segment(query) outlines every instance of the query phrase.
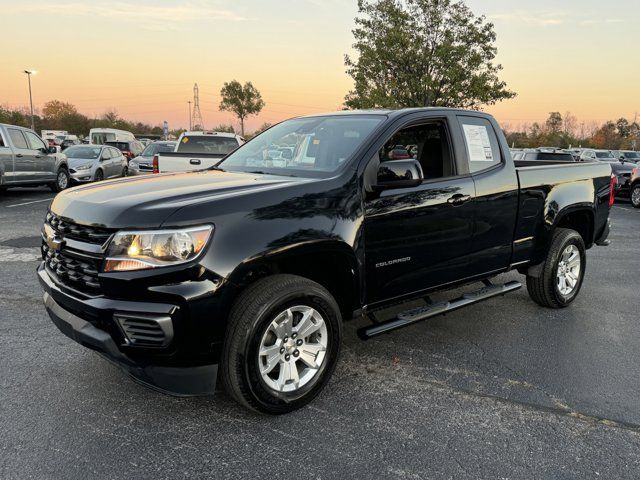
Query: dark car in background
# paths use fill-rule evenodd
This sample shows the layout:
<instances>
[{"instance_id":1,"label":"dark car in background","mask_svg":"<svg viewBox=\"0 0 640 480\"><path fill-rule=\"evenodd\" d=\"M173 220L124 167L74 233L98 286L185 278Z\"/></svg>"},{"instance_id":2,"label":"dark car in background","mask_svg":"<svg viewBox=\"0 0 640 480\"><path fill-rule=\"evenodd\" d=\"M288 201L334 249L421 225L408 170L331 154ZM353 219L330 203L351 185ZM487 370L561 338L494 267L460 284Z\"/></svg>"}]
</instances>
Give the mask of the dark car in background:
<instances>
[{"instance_id":1,"label":"dark car in background","mask_svg":"<svg viewBox=\"0 0 640 480\"><path fill-rule=\"evenodd\" d=\"M625 150L621 151L618 151L618 159L621 161L636 163L637 164L640 160L640 153L635 151L630 151Z\"/></svg>"},{"instance_id":2,"label":"dark car in background","mask_svg":"<svg viewBox=\"0 0 640 480\"><path fill-rule=\"evenodd\" d=\"M136 140L132 140L128 141L107 141L103 144L114 147L121 151L128 161L140 155L144 151L145 147L140 141Z\"/></svg>"},{"instance_id":3,"label":"dark car in background","mask_svg":"<svg viewBox=\"0 0 640 480\"><path fill-rule=\"evenodd\" d=\"M640 167L636 166L632 170L629 180L629 187L630 197L631 203L634 208L640 208Z\"/></svg>"},{"instance_id":4,"label":"dark car in background","mask_svg":"<svg viewBox=\"0 0 640 480\"><path fill-rule=\"evenodd\" d=\"M567 151L561 150L534 149L515 153L513 158L518 161L551 162L575 162L575 159L573 155Z\"/></svg>"},{"instance_id":5,"label":"dark car in background","mask_svg":"<svg viewBox=\"0 0 640 480\"><path fill-rule=\"evenodd\" d=\"M173 152L176 145L176 141L158 141L151 143L145 148L141 154L129 161L129 174L133 176L153 173L153 167L152 163L154 155L161 153Z\"/></svg>"},{"instance_id":6,"label":"dark car in background","mask_svg":"<svg viewBox=\"0 0 640 480\"><path fill-rule=\"evenodd\" d=\"M611 165L612 172L615 176L617 180L615 195L619 197L628 198L630 194L630 179L634 164L629 162L622 161L616 158L614 153L609 150L598 150L588 149L583 151L582 157L583 157L585 161L595 161L607 163Z\"/></svg>"}]
</instances>

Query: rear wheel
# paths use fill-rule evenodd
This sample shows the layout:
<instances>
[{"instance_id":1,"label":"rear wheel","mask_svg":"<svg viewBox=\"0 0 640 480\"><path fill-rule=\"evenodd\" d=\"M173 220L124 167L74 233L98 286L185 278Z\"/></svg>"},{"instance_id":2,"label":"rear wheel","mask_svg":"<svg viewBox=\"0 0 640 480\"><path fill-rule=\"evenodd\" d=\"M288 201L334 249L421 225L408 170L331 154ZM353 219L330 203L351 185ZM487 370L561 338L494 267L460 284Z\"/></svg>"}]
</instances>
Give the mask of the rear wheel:
<instances>
[{"instance_id":1,"label":"rear wheel","mask_svg":"<svg viewBox=\"0 0 640 480\"><path fill-rule=\"evenodd\" d=\"M632 206L635 208L640 208L640 183L636 183L632 188L630 197Z\"/></svg>"},{"instance_id":2,"label":"rear wheel","mask_svg":"<svg viewBox=\"0 0 640 480\"><path fill-rule=\"evenodd\" d=\"M221 377L226 390L236 401L253 410L269 414L284 414L300 408L315 398L327 383L336 365L341 341L341 318L339 308L330 293L320 285L310 280L292 275L275 275L263 279L250 286L240 296L232 308L223 353L221 368Z\"/></svg>"},{"instance_id":3,"label":"rear wheel","mask_svg":"<svg viewBox=\"0 0 640 480\"><path fill-rule=\"evenodd\" d=\"M57 174L55 182L49 185L50 189L55 192L59 192L69 187L70 181L69 171L65 168L60 168Z\"/></svg>"},{"instance_id":4,"label":"rear wheel","mask_svg":"<svg viewBox=\"0 0 640 480\"><path fill-rule=\"evenodd\" d=\"M527 289L532 299L540 305L551 308L563 308L569 305L578 295L584 278L586 263L586 250L582 237L574 230L559 228L554 232L550 248L542 265L538 276L527 275Z\"/></svg>"},{"instance_id":5,"label":"rear wheel","mask_svg":"<svg viewBox=\"0 0 640 480\"><path fill-rule=\"evenodd\" d=\"M128 175L128 167L125 166L122 171L122 172L121 176L123 177L127 177Z\"/></svg>"}]
</instances>

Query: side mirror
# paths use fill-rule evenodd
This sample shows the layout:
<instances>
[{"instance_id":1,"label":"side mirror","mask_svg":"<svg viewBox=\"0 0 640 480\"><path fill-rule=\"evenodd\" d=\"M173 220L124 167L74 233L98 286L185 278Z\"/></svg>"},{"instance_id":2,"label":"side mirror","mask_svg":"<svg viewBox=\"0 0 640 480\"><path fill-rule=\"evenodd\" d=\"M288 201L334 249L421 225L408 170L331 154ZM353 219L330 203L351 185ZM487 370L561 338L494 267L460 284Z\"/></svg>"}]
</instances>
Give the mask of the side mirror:
<instances>
[{"instance_id":1,"label":"side mirror","mask_svg":"<svg viewBox=\"0 0 640 480\"><path fill-rule=\"evenodd\" d=\"M57 147L53 146L50 146L46 148L46 152L44 153L53 154L57 153Z\"/></svg>"},{"instance_id":2,"label":"side mirror","mask_svg":"<svg viewBox=\"0 0 640 480\"><path fill-rule=\"evenodd\" d=\"M414 187L420 185L424 178L423 172L420 163L414 159L408 159L404 160L400 160L381 162L378 168L376 190L381 190L397 188L405 188Z\"/></svg>"}]
</instances>

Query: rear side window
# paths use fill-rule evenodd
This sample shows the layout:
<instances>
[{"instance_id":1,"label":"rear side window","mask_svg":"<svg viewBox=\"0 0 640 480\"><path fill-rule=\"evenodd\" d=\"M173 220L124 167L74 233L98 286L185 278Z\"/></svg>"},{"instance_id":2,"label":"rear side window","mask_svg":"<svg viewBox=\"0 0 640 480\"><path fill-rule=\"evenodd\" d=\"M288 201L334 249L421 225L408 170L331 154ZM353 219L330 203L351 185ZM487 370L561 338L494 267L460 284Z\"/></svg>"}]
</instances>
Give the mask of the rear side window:
<instances>
[{"instance_id":1,"label":"rear side window","mask_svg":"<svg viewBox=\"0 0 640 480\"><path fill-rule=\"evenodd\" d=\"M111 150L111 154L112 158L119 158L121 155L121 151L113 148L109 150Z\"/></svg>"},{"instance_id":2,"label":"rear side window","mask_svg":"<svg viewBox=\"0 0 640 480\"><path fill-rule=\"evenodd\" d=\"M28 149L27 143L21 131L19 130L9 128L8 131L12 144L17 148L24 149Z\"/></svg>"},{"instance_id":3,"label":"rear side window","mask_svg":"<svg viewBox=\"0 0 640 480\"><path fill-rule=\"evenodd\" d=\"M181 141L177 151L183 153L191 153L195 154L199 153L208 154L218 154L225 155L236 149L239 145L235 138L227 137L205 136L197 136L184 136Z\"/></svg>"},{"instance_id":4,"label":"rear side window","mask_svg":"<svg viewBox=\"0 0 640 480\"><path fill-rule=\"evenodd\" d=\"M495 132L491 124L488 120L481 118L461 116L459 119L467 152L469 163L469 171L473 173L485 170L501 163L502 159L498 142Z\"/></svg>"}]
</instances>

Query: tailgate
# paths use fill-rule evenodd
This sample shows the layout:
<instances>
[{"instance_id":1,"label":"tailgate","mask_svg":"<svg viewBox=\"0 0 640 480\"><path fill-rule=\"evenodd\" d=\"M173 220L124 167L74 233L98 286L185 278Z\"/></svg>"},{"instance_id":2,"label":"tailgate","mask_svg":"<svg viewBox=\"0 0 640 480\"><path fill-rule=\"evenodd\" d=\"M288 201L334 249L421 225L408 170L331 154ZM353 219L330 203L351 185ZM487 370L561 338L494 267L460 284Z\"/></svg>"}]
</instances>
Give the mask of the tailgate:
<instances>
[{"instance_id":1,"label":"tailgate","mask_svg":"<svg viewBox=\"0 0 640 480\"><path fill-rule=\"evenodd\" d=\"M158 154L158 167L159 173L172 172L183 172L199 170L209 168L217 164L224 155L211 155L203 156L195 154L194 155L184 154Z\"/></svg>"}]
</instances>

